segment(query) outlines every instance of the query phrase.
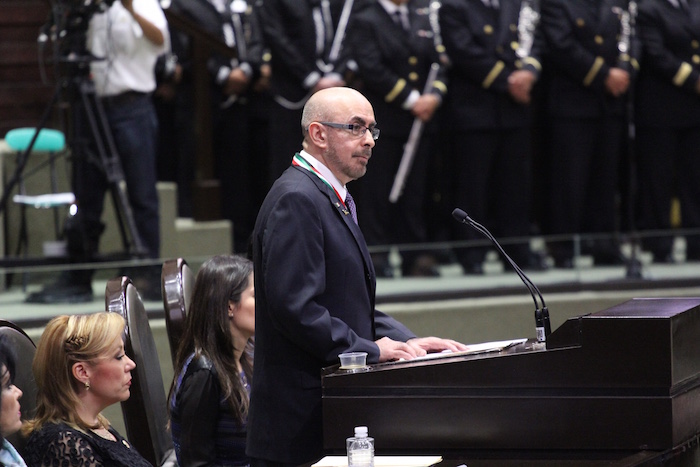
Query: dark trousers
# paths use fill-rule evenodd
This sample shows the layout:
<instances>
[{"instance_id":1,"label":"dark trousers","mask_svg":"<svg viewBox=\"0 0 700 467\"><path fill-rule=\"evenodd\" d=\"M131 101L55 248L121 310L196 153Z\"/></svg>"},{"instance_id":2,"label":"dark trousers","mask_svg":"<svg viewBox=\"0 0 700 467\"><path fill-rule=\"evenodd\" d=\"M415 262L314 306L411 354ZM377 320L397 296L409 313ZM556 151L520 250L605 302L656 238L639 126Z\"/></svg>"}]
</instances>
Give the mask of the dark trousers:
<instances>
[{"instance_id":1,"label":"dark trousers","mask_svg":"<svg viewBox=\"0 0 700 467\"><path fill-rule=\"evenodd\" d=\"M621 116L607 115L601 118L589 119L553 119L551 124L550 151L549 231L554 234L587 233L613 233L618 227L617 197L618 193L618 172L624 134L624 122ZM550 245L550 250L555 257L564 258L573 256L573 245L570 241ZM606 244L610 241L598 240L602 244ZM599 247L592 245L593 250Z\"/></svg>"},{"instance_id":2,"label":"dark trousers","mask_svg":"<svg viewBox=\"0 0 700 467\"><path fill-rule=\"evenodd\" d=\"M105 105L105 113L111 130L126 184L126 193L133 215L137 231L147 251L147 255L152 258L159 258L160 242L158 198L156 188L156 155L158 136L158 125L156 113L150 95L143 94ZM109 187L102 163L98 161L94 145L89 142L90 134L86 121L81 121L80 126L82 133L79 137L91 150L83 151L76 157L73 175L73 187L83 219L85 232L89 242L94 242L96 247L99 235L102 231L101 222L105 193Z\"/></svg>"},{"instance_id":3,"label":"dark trousers","mask_svg":"<svg viewBox=\"0 0 700 467\"><path fill-rule=\"evenodd\" d=\"M271 106L269 126L270 150L268 175L272 184L291 164L293 156L302 149L302 144L303 136L301 126L301 121L302 109L294 110L287 109L275 102Z\"/></svg>"},{"instance_id":4,"label":"dark trousers","mask_svg":"<svg viewBox=\"0 0 700 467\"><path fill-rule=\"evenodd\" d=\"M510 237L523 237L528 235L530 226L531 194L531 136L529 128L506 128L497 129L459 130L454 137L451 156L448 168L452 175L452 198L454 206L466 211L472 218L486 227L499 239ZM467 226L454 222L452 227L454 240L484 240L483 236ZM486 248L470 248L458 255L463 263L475 263L483 261ZM506 252L516 257L524 256L530 249L527 245L518 247L504 245Z\"/></svg>"},{"instance_id":5,"label":"dark trousers","mask_svg":"<svg viewBox=\"0 0 700 467\"><path fill-rule=\"evenodd\" d=\"M671 199L676 195L680 201L682 225L685 228L696 228L700 227L700 142L700 128L649 128L637 128L637 159L638 163L637 204L638 208L637 229L643 230L670 229ZM652 251L654 255L662 258L671 253L673 237L669 235L644 239L644 245ZM692 257L700 257L700 238L687 238L688 255Z\"/></svg>"},{"instance_id":6,"label":"dark trousers","mask_svg":"<svg viewBox=\"0 0 700 467\"><path fill-rule=\"evenodd\" d=\"M417 243L426 242L425 205L426 170L430 145L430 136L424 134L405 182L403 192L396 203L390 203L389 197L402 157L405 138L389 137L382 136L374 148L366 173L362 178L350 183L349 188L353 195L357 192L358 220L368 245L380 245Z\"/></svg>"}]
</instances>

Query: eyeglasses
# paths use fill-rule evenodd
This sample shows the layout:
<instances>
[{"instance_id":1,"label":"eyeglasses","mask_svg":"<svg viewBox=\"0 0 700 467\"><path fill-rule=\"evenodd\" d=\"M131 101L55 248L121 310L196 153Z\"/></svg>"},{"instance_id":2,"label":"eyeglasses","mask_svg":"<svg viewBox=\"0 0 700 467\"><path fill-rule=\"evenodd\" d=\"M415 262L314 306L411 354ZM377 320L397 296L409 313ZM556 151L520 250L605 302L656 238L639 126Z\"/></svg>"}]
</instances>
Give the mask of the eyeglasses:
<instances>
[{"instance_id":1,"label":"eyeglasses","mask_svg":"<svg viewBox=\"0 0 700 467\"><path fill-rule=\"evenodd\" d=\"M349 124L338 123L328 122L318 122L320 124L334 128L345 129L351 130L353 135L359 137L364 137L367 131L370 130L373 140L378 140L380 133L380 129L373 127L368 127L357 123Z\"/></svg>"}]
</instances>

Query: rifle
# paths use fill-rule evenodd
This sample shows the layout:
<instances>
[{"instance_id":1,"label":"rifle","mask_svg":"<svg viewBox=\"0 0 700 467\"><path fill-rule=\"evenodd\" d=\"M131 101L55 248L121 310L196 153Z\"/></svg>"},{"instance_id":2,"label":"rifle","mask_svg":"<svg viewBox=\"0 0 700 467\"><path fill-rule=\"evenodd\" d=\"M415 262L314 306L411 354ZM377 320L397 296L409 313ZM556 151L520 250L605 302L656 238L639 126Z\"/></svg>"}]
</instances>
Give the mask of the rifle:
<instances>
[{"instance_id":1,"label":"rifle","mask_svg":"<svg viewBox=\"0 0 700 467\"><path fill-rule=\"evenodd\" d=\"M416 116L411 128L408 139L404 147L402 158L399 165L389 197L390 203L396 203L401 195L403 190L420 142L424 127L424 122ZM437 77L438 72L440 68L439 64L433 63L430 69L423 93L426 94L432 90L433 84Z\"/></svg>"}]
</instances>

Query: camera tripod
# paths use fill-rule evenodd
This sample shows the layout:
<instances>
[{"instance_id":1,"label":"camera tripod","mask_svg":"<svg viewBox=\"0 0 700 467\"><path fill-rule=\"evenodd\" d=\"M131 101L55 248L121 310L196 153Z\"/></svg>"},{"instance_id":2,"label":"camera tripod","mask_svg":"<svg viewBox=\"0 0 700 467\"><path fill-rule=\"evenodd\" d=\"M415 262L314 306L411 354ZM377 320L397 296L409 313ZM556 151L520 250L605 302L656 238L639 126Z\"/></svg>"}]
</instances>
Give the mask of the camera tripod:
<instances>
[{"instance_id":1,"label":"camera tripod","mask_svg":"<svg viewBox=\"0 0 700 467\"><path fill-rule=\"evenodd\" d=\"M145 257L147 252L137 229L133 214L124 185L124 175L121 163L101 100L96 93L94 84L89 76L89 64L92 59L86 55L78 56L72 55L62 59L68 71L65 76L59 78L52 97L40 120L35 133L27 148L18 157L16 169L6 186L0 201L0 212L5 208L10 192L19 181L41 129L45 127L54 108L63 100L67 103L72 115L72 125L68 132L68 144L74 164L95 164L105 178L114 205L125 254L131 258ZM32 258L1 258L0 264L8 267L28 265L43 265L74 260L70 257L61 261L54 258ZM73 190L79 183L94 183L94 180L79 180L73 175ZM78 199L78 212L80 212L80 199Z\"/></svg>"}]
</instances>

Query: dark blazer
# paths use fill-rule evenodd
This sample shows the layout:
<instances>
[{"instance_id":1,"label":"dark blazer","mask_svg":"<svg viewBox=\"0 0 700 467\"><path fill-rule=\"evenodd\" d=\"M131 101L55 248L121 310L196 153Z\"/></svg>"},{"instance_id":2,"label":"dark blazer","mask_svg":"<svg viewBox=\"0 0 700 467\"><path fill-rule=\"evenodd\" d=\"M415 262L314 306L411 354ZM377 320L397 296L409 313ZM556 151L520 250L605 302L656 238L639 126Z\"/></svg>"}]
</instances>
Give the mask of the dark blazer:
<instances>
[{"instance_id":1,"label":"dark blazer","mask_svg":"<svg viewBox=\"0 0 700 467\"><path fill-rule=\"evenodd\" d=\"M403 341L415 337L405 326L375 309L375 274L363 235L333 191L312 173L294 166L287 169L274 184L260 209L255 228L253 241L256 305L256 341L252 395L249 417L247 453L252 457L288 463L304 463L322 456L321 368L338 363L338 353L350 351L367 351L369 362L378 362L379 352L374 340L386 336Z\"/></svg>"},{"instance_id":2,"label":"dark blazer","mask_svg":"<svg viewBox=\"0 0 700 467\"><path fill-rule=\"evenodd\" d=\"M596 118L607 112L621 116L625 109L625 99L613 97L606 93L604 83L611 67L616 66L620 54L618 50L618 36L620 32L620 21L618 15L612 11L614 7L627 9L627 0L542 0L542 12L541 27L547 42L547 65L551 67L548 89L548 108L550 115L561 117Z\"/></svg>"},{"instance_id":3,"label":"dark blazer","mask_svg":"<svg viewBox=\"0 0 700 467\"><path fill-rule=\"evenodd\" d=\"M318 33L334 35L345 0L329 0L333 25L325 25L325 30L321 31L317 29L312 13L314 8L320 8L321 0L265 0L259 7L259 17L263 30L264 40L271 53L271 88L278 102L288 108L301 108L308 97L315 82L308 86L303 83L314 72L322 76L329 71L319 66L319 59L325 60L330 50L330 41L325 41L323 36L317 38ZM347 68L347 52L342 49L338 60L333 64L332 71L343 75ZM317 52L317 45L319 41L326 44L322 52Z\"/></svg>"},{"instance_id":4,"label":"dark blazer","mask_svg":"<svg viewBox=\"0 0 700 467\"><path fill-rule=\"evenodd\" d=\"M348 36L348 45L358 66L359 88L373 105L378 125L384 135L407 138L414 118L410 111L402 109L402 105L413 89L423 93L431 64L440 62L440 56L436 48L433 31L430 24L429 9L430 0L410 0L408 4L411 31L407 32L393 20L382 6L377 2L366 5L353 19L353 26ZM440 64L440 70L431 92L442 96L447 92L445 67Z\"/></svg>"},{"instance_id":5,"label":"dark blazer","mask_svg":"<svg viewBox=\"0 0 700 467\"><path fill-rule=\"evenodd\" d=\"M479 0L445 0L440 10L440 18L444 43L452 64L448 77L451 85L449 100L453 126L457 128L468 129L502 127L522 127L530 125L530 107L516 103L507 92L509 75L517 69L527 69L539 76L541 48L539 41L535 43L528 57L522 61L515 55L519 44L517 27L521 4L521 0L501 0L499 9L488 8Z\"/></svg>"},{"instance_id":6,"label":"dark blazer","mask_svg":"<svg viewBox=\"0 0 700 467\"><path fill-rule=\"evenodd\" d=\"M700 97L695 90L696 84L700 76L700 1L689 1L689 13L674 8L667 0L645 0L639 3L638 30L643 46L643 54L636 97L637 112L636 116L638 125L674 127L696 126L700 124Z\"/></svg>"}]
</instances>

